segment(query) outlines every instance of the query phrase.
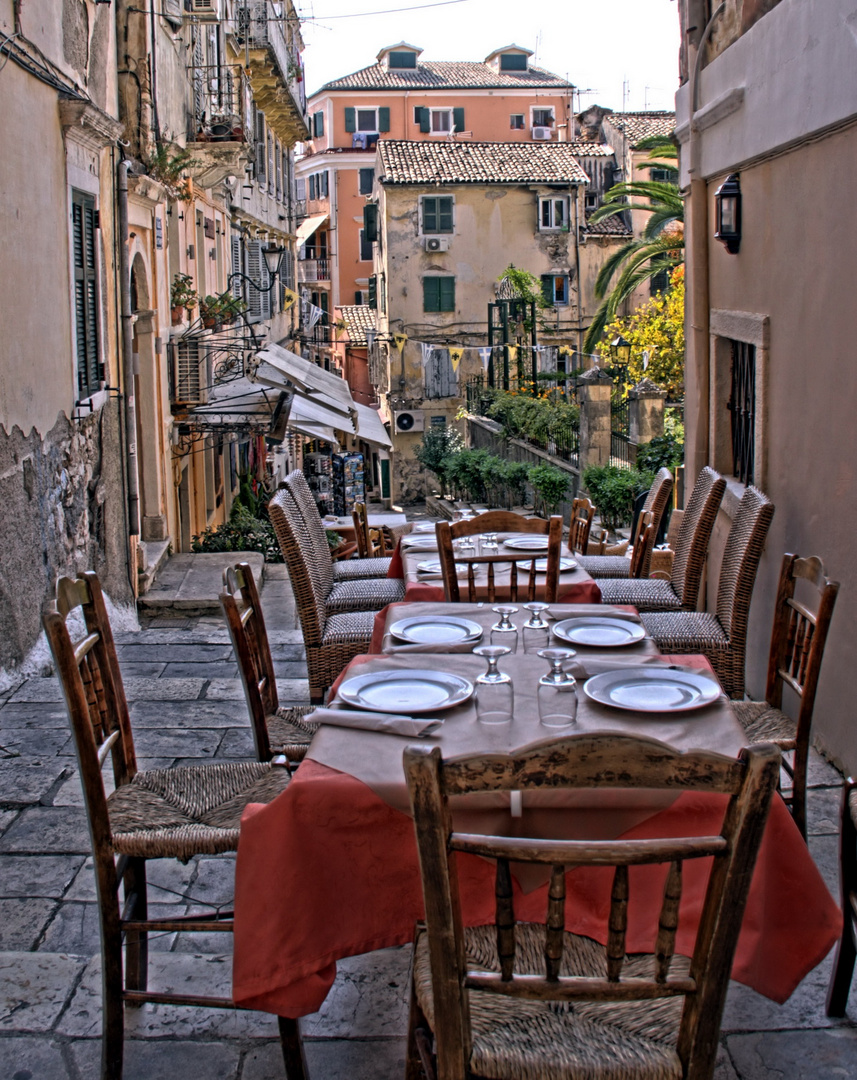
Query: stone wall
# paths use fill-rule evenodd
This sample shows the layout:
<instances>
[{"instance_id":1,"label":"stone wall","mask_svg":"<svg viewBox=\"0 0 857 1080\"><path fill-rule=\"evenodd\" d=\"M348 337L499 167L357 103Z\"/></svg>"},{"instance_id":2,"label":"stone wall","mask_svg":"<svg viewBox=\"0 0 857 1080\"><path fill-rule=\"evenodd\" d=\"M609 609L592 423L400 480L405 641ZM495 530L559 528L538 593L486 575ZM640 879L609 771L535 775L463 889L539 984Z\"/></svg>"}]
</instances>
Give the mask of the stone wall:
<instances>
[{"instance_id":1,"label":"stone wall","mask_svg":"<svg viewBox=\"0 0 857 1080\"><path fill-rule=\"evenodd\" d=\"M117 403L112 399L104 408L81 420L71 420L62 413L43 440L34 428L27 436L17 426L9 433L0 426L0 550L0 681L7 685L39 638L43 603L52 595L56 576L95 569L107 593L122 604L133 600L127 573L125 509Z\"/></svg>"}]
</instances>

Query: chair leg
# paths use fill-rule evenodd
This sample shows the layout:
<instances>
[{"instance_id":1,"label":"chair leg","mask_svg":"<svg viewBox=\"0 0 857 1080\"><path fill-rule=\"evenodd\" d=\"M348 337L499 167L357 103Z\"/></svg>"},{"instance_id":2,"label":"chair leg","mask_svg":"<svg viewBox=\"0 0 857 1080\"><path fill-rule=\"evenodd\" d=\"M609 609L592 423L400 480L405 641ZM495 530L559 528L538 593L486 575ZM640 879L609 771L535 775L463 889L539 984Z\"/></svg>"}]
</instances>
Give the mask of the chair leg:
<instances>
[{"instance_id":1,"label":"chair leg","mask_svg":"<svg viewBox=\"0 0 857 1080\"><path fill-rule=\"evenodd\" d=\"M792 815L805 841L807 832L807 778L809 745L799 742L794 752L792 775L792 794L791 805Z\"/></svg>"},{"instance_id":2,"label":"chair leg","mask_svg":"<svg viewBox=\"0 0 857 1080\"><path fill-rule=\"evenodd\" d=\"M843 915L844 924L842 936L837 944L832 975L828 990L826 1006L826 1014L831 1017L841 1017L845 1015L857 954L853 921L850 912L846 911Z\"/></svg>"},{"instance_id":3,"label":"chair leg","mask_svg":"<svg viewBox=\"0 0 857 1080\"><path fill-rule=\"evenodd\" d=\"M125 937L125 985L127 989L143 991L147 990L148 948L148 935L146 931L127 931ZM127 917L136 920L145 920L147 916L147 888L145 860L140 858L130 858L123 878L124 894L127 900L130 896L134 898Z\"/></svg>"},{"instance_id":4,"label":"chair leg","mask_svg":"<svg viewBox=\"0 0 857 1080\"><path fill-rule=\"evenodd\" d=\"M101 1074L102 1080L122 1080L124 1041L124 1008L122 978L122 943L117 909L115 919L102 919L102 1059Z\"/></svg>"},{"instance_id":5,"label":"chair leg","mask_svg":"<svg viewBox=\"0 0 857 1080\"><path fill-rule=\"evenodd\" d=\"M857 893L857 826L850 813L849 796L854 787L854 781L850 780L844 785L843 793L840 840L840 873L843 928L841 938L837 945L833 970L827 996L826 1011L828 1016L839 1017L845 1015L857 954L857 929L855 925L855 912L853 898Z\"/></svg>"},{"instance_id":6,"label":"chair leg","mask_svg":"<svg viewBox=\"0 0 857 1080\"><path fill-rule=\"evenodd\" d=\"M308 1080L309 1076L299 1026L298 1020L278 1016L278 1022L286 1076L287 1080Z\"/></svg>"},{"instance_id":7,"label":"chair leg","mask_svg":"<svg viewBox=\"0 0 857 1080\"><path fill-rule=\"evenodd\" d=\"M409 1014L406 1053L405 1080L435 1080L435 1075L430 1063L430 1046L425 1035L428 1026L423 1013L417 1001L413 979L411 977Z\"/></svg>"}]
</instances>

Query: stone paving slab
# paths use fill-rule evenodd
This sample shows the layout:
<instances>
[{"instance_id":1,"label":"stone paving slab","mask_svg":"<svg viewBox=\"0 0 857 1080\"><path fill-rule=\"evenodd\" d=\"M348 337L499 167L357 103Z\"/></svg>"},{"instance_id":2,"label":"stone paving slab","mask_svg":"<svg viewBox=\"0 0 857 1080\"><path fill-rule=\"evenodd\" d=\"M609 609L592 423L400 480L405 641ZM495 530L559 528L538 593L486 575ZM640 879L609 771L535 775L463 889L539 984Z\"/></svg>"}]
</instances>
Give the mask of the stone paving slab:
<instances>
[{"instance_id":1,"label":"stone paving slab","mask_svg":"<svg viewBox=\"0 0 857 1080\"><path fill-rule=\"evenodd\" d=\"M57 906L55 900L32 898L0 898L0 951L28 951L36 948Z\"/></svg>"},{"instance_id":2,"label":"stone paving slab","mask_svg":"<svg viewBox=\"0 0 857 1080\"><path fill-rule=\"evenodd\" d=\"M223 1041L176 1040L172 1039L154 1041L126 1038L124 1051L123 1080L174 1080L178 1077L185 1077L189 1080L235 1080L239 1073L241 1052L239 1047ZM97 1077L99 1073L101 1048L99 1039L76 1042L70 1049L80 1077ZM281 1058L280 1067L280 1079L284 1076Z\"/></svg>"},{"instance_id":3,"label":"stone paving slab","mask_svg":"<svg viewBox=\"0 0 857 1080\"><path fill-rule=\"evenodd\" d=\"M67 1002L72 996L78 979L84 969L86 961L80 957L22 951L0 953L0 1032L37 1033L52 1030Z\"/></svg>"},{"instance_id":4,"label":"stone paving slab","mask_svg":"<svg viewBox=\"0 0 857 1080\"><path fill-rule=\"evenodd\" d=\"M77 1075L69 1070L64 1047L53 1039L35 1036L17 1037L0 1039L0 1076L16 1080L77 1080ZM99 1075L96 1069L83 1075L89 1076Z\"/></svg>"},{"instance_id":5,"label":"stone paving slab","mask_svg":"<svg viewBox=\"0 0 857 1080\"><path fill-rule=\"evenodd\" d=\"M344 1039L331 1040L307 1040L305 1044L308 1071L313 1080L399 1080L404 1076L405 1039L393 1039L357 1041ZM279 1044L266 1044L247 1053L239 1080L282 1080L284 1070Z\"/></svg>"},{"instance_id":6,"label":"stone paving slab","mask_svg":"<svg viewBox=\"0 0 857 1080\"><path fill-rule=\"evenodd\" d=\"M857 1030L840 1028L827 1031L785 1031L774 1034L757 1033L727 1038L727 1047L743 1080L839 1080L857 1080Z\"/></svg>"},{"instance_id":7,"label":"stone paving slab","mask_svg":"<svg viewBox=\"0 0 857 1080\"><path fill-rule=\"evenodd\" d=\"M264 557L258 552L229 552L222 553L178 554L169 558L160 571L153 587L140 599L139 604L143 611L156 611L160 613L209 612L220 612L219 594L222 588L222 575L225 568L238 562L248 562L258 583L262 581L264 572Z\"/></svg>"}]
</instances>

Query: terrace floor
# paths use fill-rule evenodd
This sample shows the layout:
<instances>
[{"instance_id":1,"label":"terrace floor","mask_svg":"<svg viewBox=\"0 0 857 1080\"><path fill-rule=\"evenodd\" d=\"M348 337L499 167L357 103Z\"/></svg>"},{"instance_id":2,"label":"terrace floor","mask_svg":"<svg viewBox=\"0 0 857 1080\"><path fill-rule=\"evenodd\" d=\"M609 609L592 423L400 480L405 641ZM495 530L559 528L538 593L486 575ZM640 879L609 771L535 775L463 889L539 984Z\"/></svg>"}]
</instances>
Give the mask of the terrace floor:
<instances>
[{"instance_id":1,"label":"terrace floor","mask_svg":"<svg viewBox=\"0 0 857 1080\"><path fill-rule=\"evenodd\" d=\"M90 1080L97 1075L100 1052L100 988L98 931L86 824L66 713L55 678L32 678L0 702L0 1080ZM252 757L252 740L241 687L225 628L217 615L184 617L176 612L144 621L144 630L116 635L141 768ZM829 956L781 1007L734 983L727 1001L716 1080L857 1080L857 987L853 992L847 1019L832 1021L824 1015L824 1002L831 963ZM301 1022L312 1080L393 1080L403 1075L409 949L397 947L340 962L337 980L321 1011ZM180 1075L218 1080L269 1080L284 1076L275 1021L265 1014L156 1006L128 1010L125 1080L153 1080ZM285 567L267 566L262 598L284 704L307 701L304 653ZM164 914L190 911L197 901L226 902L231 895L233 859L197 858L186 866L166 861L150 864L151 898ZM151 985L198 976L208 992L229 992L230 962L218 952L224 938L177 934L153 942ZM811 770L810 849L832 891L837 895L837 823L840 775L817 756Z\"/></svg>"}]
</instances>

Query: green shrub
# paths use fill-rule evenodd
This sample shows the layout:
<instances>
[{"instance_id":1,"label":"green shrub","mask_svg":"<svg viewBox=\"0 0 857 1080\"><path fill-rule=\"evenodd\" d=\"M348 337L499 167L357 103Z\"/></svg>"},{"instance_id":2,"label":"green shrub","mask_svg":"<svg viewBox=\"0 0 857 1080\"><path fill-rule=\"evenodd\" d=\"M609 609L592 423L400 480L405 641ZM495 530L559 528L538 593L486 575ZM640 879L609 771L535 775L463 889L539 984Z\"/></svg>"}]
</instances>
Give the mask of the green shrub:
<instances>
[{"instance_id":1,"label":"green shrub","mask_svg":"<svg viewBox=\"0 0 857 1080\"><path fill-rule=\"evenodd\" d=\"M544 464L530 467L528 471L528 479L533 488L536 498L537 509L541 509L545 516L550 516L566 496L569 483L569 476L563 471L551 465Z\"/></svg>"},{"instance_id":2,"label":"green shrub","mask_svg":"<svg viewBox=\"0 0 857 1080\"><path fill-rule=\"evenodd\" d=\"M450 458L463 449L463 439L460 433L453 428L443 427L441 428L431 428L424 432L421 442L416 448L415 455L419 463L436 476L444 493L450 484L449 471Z\"/></svg>"},{"instance_id":3,"label":"green shrub","mask_svg":"<svg viewBox=\"0 0 857 1080\"><path fill-rule=\"evenodd\" d=\"M684 450L683 442L670 435L664 435L653 439L648 443L638 446L636 463L639 470L655 473L662 467L673 469L682 463Z\"/></svg>"},{"instance_id":4,"label":"green shrub","mask_svg":"<svg viewBox=\"0 0 857 1080\"><path fill-rule=\"evenodd\" d=\"M216 552L255 551L263 554L266 562L279 563L284 562L273 527L269 521L256 517L240 503L237 499L232 508L229 521L217 527L209 527L202 533L193 536L191 546L193 552Z\"/></svg>"},{"instance_id":5,"label":"green shrub","mask_svg":"<svg viewBox=\"0 0 857 1080\"><path fill-rule=\"evenodd\" d=\"M614 531L621 526L630 524L633 514L634 499L643 491L647 490L651 483L651 474L614 465L596 466L586 467L583 474L583 481L598 511L602 525L610 531Z\"/></svg>"}]
</instances>

